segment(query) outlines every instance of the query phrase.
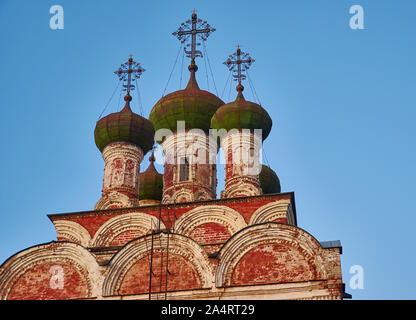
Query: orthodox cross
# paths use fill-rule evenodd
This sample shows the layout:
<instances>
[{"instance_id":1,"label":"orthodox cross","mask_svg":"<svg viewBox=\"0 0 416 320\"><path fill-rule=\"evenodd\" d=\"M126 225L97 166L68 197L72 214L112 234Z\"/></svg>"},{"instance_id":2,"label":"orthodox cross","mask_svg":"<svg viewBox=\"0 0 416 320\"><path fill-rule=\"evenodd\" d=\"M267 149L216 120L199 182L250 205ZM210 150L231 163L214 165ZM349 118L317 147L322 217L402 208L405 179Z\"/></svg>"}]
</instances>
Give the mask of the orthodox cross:
<instances>
[{"instance_id":1,"label":"orthodox cross","mask_svg":"<svg viewBox=\"0 0 416 320\"><path fill-rule=\"evenodd\" d=\"M247 71L251 65L255 60L251 58L249 54L242 51L241 50L239 45L238 44L236 52L231 55L229 55L229 58L222 64L225 64L229 69L229 70L233 72L233 76L234 80L238 82L241 86L241 81L246 79L246 75L242 73L246 71Z\"/></svg>"},{"instance_id":2,"label":"orthodox cross","mask_svg":"<svg viewBox=\"0 0 416 320\"><path fill-rule=\"evenodd\" d=\"M176 32L171 33L176 37L183 43L184 43L190 40L190 43L186 43L186 47L190 47L190 50L186 50L184 46L184 50L188 57L194 61L196 57L202 57L202 51L197 50L197 46L201 44L197 42L197 35L202 41L206 41L209 35L217 29L211 27L207 22L197 18L196 10L194 8L191 20L188 20L180 25Z\"/></svg>"},{"instance_id":3,"label":"orthodox cross","mask_svg":"<svg viewBox=\"0 0 416 320\"><path fill-rule=\"evenodd\" d=\"M129 94L131 90L135 90L135 86L131 83L134 81L140 78L140 75L145 71L147 71L145 69L141 67L140 63L134 61L131 54L130 55L130 59L129 57L128 62L121 64L120 68L114 72L118 76L120 80L124 82L123 87L124 87L123 91L127 91L127 94Z\"/></svg>"}]
</instances>

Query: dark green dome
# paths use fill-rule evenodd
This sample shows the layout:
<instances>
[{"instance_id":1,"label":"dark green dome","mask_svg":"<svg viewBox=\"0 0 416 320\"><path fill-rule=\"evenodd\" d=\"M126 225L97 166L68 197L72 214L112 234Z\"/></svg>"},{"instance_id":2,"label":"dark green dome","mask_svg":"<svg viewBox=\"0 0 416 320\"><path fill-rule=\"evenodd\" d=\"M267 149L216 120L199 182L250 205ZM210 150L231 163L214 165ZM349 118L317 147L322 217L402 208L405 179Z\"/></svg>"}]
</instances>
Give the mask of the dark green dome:
<instances>
[{"instance_id":1,"label":"dark green dome","mask_svg":"<svg viewBox=\"0 0 416 320\"><path fill-rule=\"evenodd\" d=\"M163 97L156 103L151 112L149 118L153 125L155 130L166 128L173 132L177 132L177 121L185 121L185 129L201 129L207 132L209 131L211 118L217 110L224 102L212 93L200 89L195 78L195 73L197 66L193 64L189 68L191 75L187 87L183 90L179 90L171 93Z\"/></svg>"},{"instance_id":2,"label":"dark green dome","mask_svg":"<svg viewBox=\"0 0 416 320\"><path fill-rule=\"evenodd\" d=\"M150 164L148 168L144 172L140 173L139 178L139 200L157 200L161 201L163 192L163 175L158 172L154 166L155 159L153 153L150 158Z\"/></svg>"},{"instance_id":3,"label":"dark green dome","mask_svg":"<svg viewBox=\"0 0 416 320\"><path fill-rule=\"evenodd\" d=\"M236 87L239 92L235 101L226 104L219 108L213 116L211 120L211 128L219 130L222 129L229 131L233 129L252 129L250 130L258 129L262 129L262 137L265 141L271 130L272 124L272 120L266 111L259 105L253 102L246 101L242 93L244 87L240 85Z\"/></svg>"},{"instance_id":4,"label":"dark green dome","mask_svg":"<svg viewBox=\"0 0 416 320\"><path fill-rule=\"evenodd\" d=\"M126 103L124 107L120 112L112 113L101 119L97 122L94 133L95 142L99 150L102 152L105 147L112 142L129 142L138 146L141 148L144 154L148 152L154 145L154 129L152 123L145 118L137 114L133 113L130 107L131 96L127 94L124 99Z\"/></svg>"},{"instance_id":5,"label":"dark green dome","mask_svg":"<svg viewBox=\"0 0 416 320\"><path fill-rule=\"evenodd\" d=\"M260 184L263 194L268 194L279 193L281 192L281 188L280 181L277 175L272 169L265 165L262 165L262 168L259 176Z\"/></svg>"}]
</instances>

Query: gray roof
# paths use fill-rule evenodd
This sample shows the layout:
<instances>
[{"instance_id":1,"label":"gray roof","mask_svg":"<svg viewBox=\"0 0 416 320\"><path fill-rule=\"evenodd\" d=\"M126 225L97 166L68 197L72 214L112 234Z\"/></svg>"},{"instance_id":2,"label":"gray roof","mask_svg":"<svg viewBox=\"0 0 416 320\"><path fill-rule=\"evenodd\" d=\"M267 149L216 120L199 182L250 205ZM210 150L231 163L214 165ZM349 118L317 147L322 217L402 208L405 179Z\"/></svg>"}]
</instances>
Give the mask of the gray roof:
<instances>
[{"instance_id":1,"label":"gray roof","mask_svg":"<svg viewBox=\"0 0 416 320\"><path fill-rule=\"evenodd\" d=\"M334 240L332 241L326 241L320 242L321 246L325 249L330 248L340 248L342 254L342 248L341 241L339 240Z\"/></svg>"}]
</instances>

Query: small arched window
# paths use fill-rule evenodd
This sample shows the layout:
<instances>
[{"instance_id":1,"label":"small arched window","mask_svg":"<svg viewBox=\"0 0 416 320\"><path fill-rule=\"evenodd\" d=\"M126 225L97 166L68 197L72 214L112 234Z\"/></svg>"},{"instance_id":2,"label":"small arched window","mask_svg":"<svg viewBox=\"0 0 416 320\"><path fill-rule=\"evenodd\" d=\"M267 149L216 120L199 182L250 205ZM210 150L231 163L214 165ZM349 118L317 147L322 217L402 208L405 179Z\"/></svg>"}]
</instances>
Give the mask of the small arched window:
<instances>
[{"instance_id":1,"label":"small arched window","mask_svg":"<svg viewBox=\"0 0 416 320\"><path fill-rule=\"evenodd\" d=\"M181 159L180 157L179 174L179 181L188 181L189 179L189 174L190 168L189 161L187 157L182 157Z\"/></svg>"}]
</instances>

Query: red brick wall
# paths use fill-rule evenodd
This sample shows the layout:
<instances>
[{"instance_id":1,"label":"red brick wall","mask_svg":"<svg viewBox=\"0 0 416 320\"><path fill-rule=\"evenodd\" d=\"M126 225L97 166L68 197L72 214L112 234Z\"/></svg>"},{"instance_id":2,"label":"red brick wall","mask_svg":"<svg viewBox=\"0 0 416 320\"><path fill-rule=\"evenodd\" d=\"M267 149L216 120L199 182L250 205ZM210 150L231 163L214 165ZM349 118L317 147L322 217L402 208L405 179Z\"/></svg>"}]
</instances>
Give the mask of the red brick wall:
<instances>
[{"instance_id":1,"label":"red brick wall","mask_svg":"<svg viewBox=\"0 0 416 320\"><path fill-rule=\"evenodd\" d=\"M206 223L201 225L194 229L190 235L190 237L200 244L204 244L221 243L227 241L231 235L228 229L224 226L217 223Z\"/></svg>"},{"instance_id":2,"label":"red brick wall","mask_svg":"<svg viewBox=\"0 0 416 320\"><path fill-rule=\"evenodd\" d=\"M75 223L77 223L84 227L90 234L90 235L92 239L94 235L99 228L107 221L115 216L116 215L110 215L102 216L96 215L94 216L90 216L75 218L70 218L66 220L77 222Z\"/></svg>"},{"instance_id":3,"label":"red brick wall","mask_svg":"<svg viewBox=\"0 0 416 320\"><path fill-rule=\"evenodd\" d=\"M169 264L168 285L167 287L168 291L181 290L186 290L198 288L201 286L199 277L193 265L186 259L178 255L170 253L169 256ZM141 259L134 264L126 274L123 279L119 290L119 294L128 294L145 293L149 292L149 264L150 256ZM159 292L165 290L166 272L166 254L164 251L163 258L161 253L154 253L153 258L152 292Z\"/></svg>"},{"instance_id":4,"label":"red brick wall","mask_svg":"<svg viewBox=\"0 0 416 320\"><path fill-rule=\"evenodd\" d=\"M244 201L240 202L235 199L230 199L230 202L219 203L219 205L223 205L233 209L240 213L248 224L252 215L258 208L276 200L271 199ZM83 226L90 234L92 238L96 232L105 222L114 217L124 213L116 212L114 214L102 215L99 214L73 218L74 217L63 218L63 219L76 222ZM179 205L173 210L173 204L170 209L164 207L161 214L163 223L167 226L172 225L174 218L174 211L177 219L187 212L197 207L199 204L194 205L187 205L183 207ZM138 208L133 210L122 210L126 213L134 211L139 211L144 212L157 218L159 218L159 208L155 207L150 210L142 208ZM286 195L281 195L278 199L290 199L292 195L288 194ZM170 225L168 222L168 213L169 215ZM287 222L282 220L277 222Z\"/></svg>"},{"instance_id":5,"label":"red brick wall","mask_svg":"<svg viewBox=\"0 0 416 320\"><path fill-rule=\"evenodd\" d=\"M109 245L112 246L121 246L134 239L139 237L143 235L139 230L128 230L118 235L113 239Z\"/></svg>"},{"instance_id":6,"label":"red brick wall","mask_svg":"<svg viewBox=\"0 0 416 320\"><path fill-rule=\"evenodd\" d=\"M88 286L85 278L74 266L69 263L45 263L36 266L26 272L17 281L14 285L8 297L11 300L38 300L49 299L47 300L64 299L84 298L88 297ZM55 289L52 288L51 283L56 277L51 272L51 266L61 266L63 270L63 284L62 289L57 287L57 283L55 280Z\"/></svg>"},{"instance_id":7,"label":"red brick wall","mask_svg":"<svg viewBox=\"0 0 416 320\"><path fill-rule=\"evenodd\" d=\"M231 282L232 285L268 283L300 281L305 281L314 279L314 272L313 268L303 256L298 249L288 246L277 244L263 244L247 252L238 263L233 271Z\"/></svg>"}]
</instances>

